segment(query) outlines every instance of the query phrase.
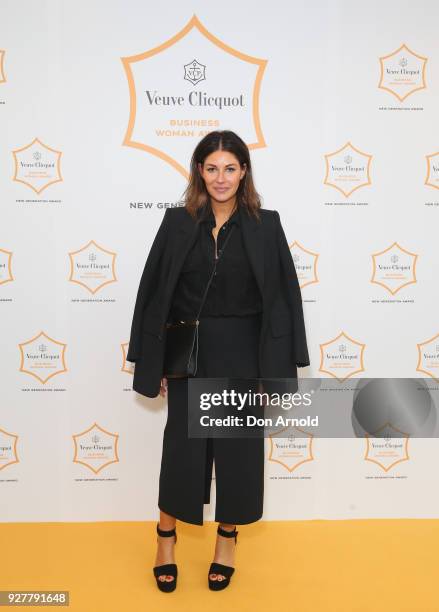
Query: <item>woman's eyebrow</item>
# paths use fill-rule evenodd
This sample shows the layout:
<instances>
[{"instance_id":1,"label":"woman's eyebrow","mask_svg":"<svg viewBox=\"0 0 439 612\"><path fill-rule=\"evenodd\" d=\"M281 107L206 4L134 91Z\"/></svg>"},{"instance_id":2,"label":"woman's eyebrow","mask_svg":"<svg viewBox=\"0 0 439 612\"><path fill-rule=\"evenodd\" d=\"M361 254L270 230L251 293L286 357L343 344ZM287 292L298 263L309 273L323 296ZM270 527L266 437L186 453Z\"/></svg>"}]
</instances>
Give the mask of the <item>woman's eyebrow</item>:
<instances>
[{"instance_id":1,"label":"woman's eyebrow","mask_svg":"<svg viewBox=\"0 0 439 612\"><path fill-rule=\"evenodd\" d=\"M238 164L234 163L228 163L230 164L226 164L226 167L232 166L236 166ZM218 167L215 164L209 163L208 162L207 166L216 167Z\"/></svg>"}]
</instances>

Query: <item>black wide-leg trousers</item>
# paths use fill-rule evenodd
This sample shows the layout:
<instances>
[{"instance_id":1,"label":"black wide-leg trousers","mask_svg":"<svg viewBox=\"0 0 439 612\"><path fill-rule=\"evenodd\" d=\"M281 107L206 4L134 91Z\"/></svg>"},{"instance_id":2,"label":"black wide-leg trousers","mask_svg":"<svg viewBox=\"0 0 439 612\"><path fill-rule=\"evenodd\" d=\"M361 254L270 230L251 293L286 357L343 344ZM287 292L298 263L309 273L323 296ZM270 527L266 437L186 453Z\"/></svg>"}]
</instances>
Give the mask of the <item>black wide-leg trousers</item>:
<instances>
[{"instance_id":1,"label":"black wide-leg trousers","mask_svg":"<svg viewBox=\"0 0 439 612\"><path fill-rule=\"evenodd\" d=\"M213 462L215 466L216 498L215 521L232 524L247 524L260 520L263 511L264 471L264 438L188 438L188 379L168 379L168 415L163 437L162 459L160 472L158 505L161 510L185 522L202 525L204 504L209 504ZM228 377L233 378L256 378L260 377L258 356L261 315L248 316L206 317L199 320L199 344L197 377L210 378Z\"/></svg>"}]
</instances>

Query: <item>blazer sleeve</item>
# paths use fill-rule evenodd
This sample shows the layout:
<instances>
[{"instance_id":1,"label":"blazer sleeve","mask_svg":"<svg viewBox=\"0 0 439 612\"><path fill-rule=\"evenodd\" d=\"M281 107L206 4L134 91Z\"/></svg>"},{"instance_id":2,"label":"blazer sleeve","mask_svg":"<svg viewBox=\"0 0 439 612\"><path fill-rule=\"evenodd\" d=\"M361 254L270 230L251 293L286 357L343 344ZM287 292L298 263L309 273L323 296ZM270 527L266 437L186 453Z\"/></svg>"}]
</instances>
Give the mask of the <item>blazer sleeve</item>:
<instances>
[{"instance_id":1,"label":"blazer sleeve","mask_svg":"<svg viewBox=\"0 0 439 612\"><path fill-rule=\"evenodd\" d=\"M166 209L160 226L155 237L148 255L140 281L137 294L132 321L128 353L127 354L126 361L134 362L141 358L142 338L142 331L143 313L155 289L155 284L163 251L166 243L169 223L169 213L170 209Z\"/></svg>"},{"instance_id":2,"label":"blazer sleeve","mask_svg":"<svg viewBox=\"0 0 439 612\"><path fill-rule=\"evenodd\" d=\"M296 362L297 367L305 367L310 365L304 320L301 293L297 275L290 249L283 229L278 211L274 211L277 223L277 241L279 246L282 271L282 278L286 286L288 300L290 304L293 316L294 349Z\"/></svg>"}]
</instances>

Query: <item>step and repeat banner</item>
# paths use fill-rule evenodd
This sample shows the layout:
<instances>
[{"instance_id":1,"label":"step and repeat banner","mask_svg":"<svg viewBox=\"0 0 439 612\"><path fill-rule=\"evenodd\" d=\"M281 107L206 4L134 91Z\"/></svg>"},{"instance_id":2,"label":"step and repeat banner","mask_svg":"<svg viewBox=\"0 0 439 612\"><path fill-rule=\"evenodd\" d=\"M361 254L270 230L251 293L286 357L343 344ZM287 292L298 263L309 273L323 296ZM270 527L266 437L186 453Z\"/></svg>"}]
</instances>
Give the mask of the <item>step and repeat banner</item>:
<instances>
[{"instance_id":1,"label":"step and repeat banner","mask_svg":"<svg viewBox=\"0 0 439 612\"><path fill-rule=\"evenodd\" d=\"M2 1L0 29L0 174L1 196L0 253L1 389L0 416L0 521L154 520L157 515L158 480L167 400L141 396L132 391L133 365L126 360L134 300L145 261L166 208L180 205L192 152L197 142L212 129L233 129L251 149L256 184L265 208L279 210L301 286L311 362L299 375L343 381L359 378L423 378L439 384L438 248L439 208L439 132L436 126L439 91L438 5L433 0L401 5L398 1L359 3L343 1L239 3L228 0L218 5L197 1L157 3L133 0L96 0L73 3L66 0ZM298 436L292 427L287 435L266 438L265 519L439 517L438 478L434 470L439 454L436 438L356 438L330 439ZM214 519L214 480L212 506L206 506L205 520Z\"/></svg>"}]
</instances>

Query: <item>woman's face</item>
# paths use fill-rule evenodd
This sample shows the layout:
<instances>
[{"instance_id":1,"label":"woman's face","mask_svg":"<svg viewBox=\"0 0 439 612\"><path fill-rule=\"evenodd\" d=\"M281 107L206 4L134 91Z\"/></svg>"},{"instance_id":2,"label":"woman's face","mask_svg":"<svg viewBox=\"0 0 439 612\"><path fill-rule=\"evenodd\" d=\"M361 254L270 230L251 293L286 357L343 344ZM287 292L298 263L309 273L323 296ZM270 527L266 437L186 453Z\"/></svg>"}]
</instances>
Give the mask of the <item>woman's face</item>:
<instances>
[{"instance_id":1,"label":"woman's face","mask_svg":"<svg viewBox=\"0 0 439 612\"><path fill-rule=\"evenodd\" d=\"M202 177L205 182L206 188L211 198L219 202L225 203L234 197L238 189L240 181L245 175L245 167L241 169L238 159L232 153L221 150L217 150L205 158L203 166L198 163L198 168Z\"/></svg>"}]
</instances>

